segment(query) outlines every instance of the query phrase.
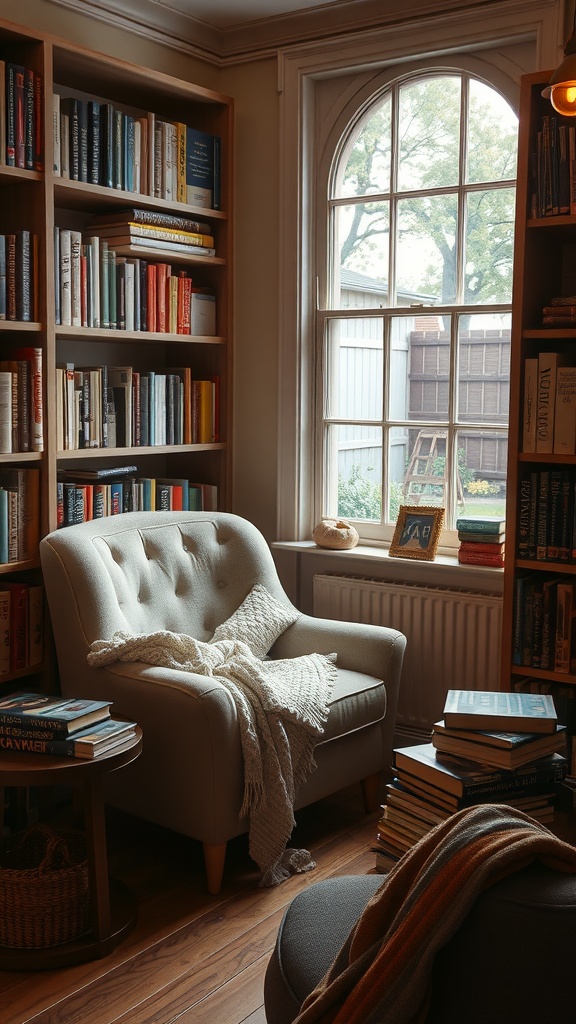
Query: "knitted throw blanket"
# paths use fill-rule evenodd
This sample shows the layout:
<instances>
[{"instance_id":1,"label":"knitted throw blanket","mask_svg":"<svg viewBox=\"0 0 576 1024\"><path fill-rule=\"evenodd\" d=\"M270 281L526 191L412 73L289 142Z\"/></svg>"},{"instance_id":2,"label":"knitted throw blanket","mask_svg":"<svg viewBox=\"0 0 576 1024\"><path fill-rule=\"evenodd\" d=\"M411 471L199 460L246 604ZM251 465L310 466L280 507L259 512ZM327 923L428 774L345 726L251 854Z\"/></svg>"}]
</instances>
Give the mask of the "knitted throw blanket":
<instances>
[{"instance_id":1,"label":"knitted throw blanket","mask_svg":"<svg viewBox=\"0 0 576 1024\"><path fill-rule=\"evenodd\" d=\"M462 810L434 829L401 858L366 907L327 974L305 1001L295 1024L415 1024L425 1020L429 982L435 953L444 946L466 917L476 897L489 886L536 860L560 871L576 872L576 849L556 838L549 830L521 812L507 806L487 804Z\"/></svg>"},{"instance_id":2,"label":"knitted throw blanket","mask_svg":"<svg viewBox=\"0 0 576 1024\"><path fill-rule=\"evenodd\" d=\"M315 766L313 750L323 732L328 713L328 702L336 676L335 655L310 654L292 659L264 661L254 655L246 643L228 639L205 643L184 634L161 631L150 634L134 635L119 631L109 640L94 641L89 649L88 662L95 669L117 661L140 662L215 677L229 692L236 706L241 734L245 780L242 814L249 816L249 850L263 875L260 886L276 885L291 873L309 870L315 866L308 851L285 849L295 824L293 808L295 792Z\"/></svg>"}]
</instances>

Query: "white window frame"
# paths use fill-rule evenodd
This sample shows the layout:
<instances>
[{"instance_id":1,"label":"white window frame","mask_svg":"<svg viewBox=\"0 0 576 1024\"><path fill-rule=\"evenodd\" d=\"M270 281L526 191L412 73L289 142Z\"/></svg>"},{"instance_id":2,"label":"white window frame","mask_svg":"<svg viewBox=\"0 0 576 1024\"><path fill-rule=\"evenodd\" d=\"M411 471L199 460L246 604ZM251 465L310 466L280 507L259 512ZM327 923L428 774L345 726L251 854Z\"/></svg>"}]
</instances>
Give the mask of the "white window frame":
<instances>
[{"instance_id":1,"label":"white window frame","mask_svg":"<svg viewBox=\"0 0 576 1024\"><path fill-rule=\"evenodd\" d=\"M342 139L339 125L328 140L323 157L317 166L318 198L317 252L318 274L316 325L317 365L324 367L317 377L317 404L319 411L325 402L324 368L326 356L326 331L330 322L344 318L377 319L377 308L360 308L342 310L329 300L332 283L329 277L336 272L332 261L338 257L330 233L332 220L330 208L348 204L350 199L334 195L334 178L345 166L355 134L349 121ZM367 84L368 98L365 106L362 93L357 94L343 112L344 117L349 114L353 122L367 124L389 89L408 83L426 80L426 75L437 76L453 74L463 82L468 78L499 90L479 74L487 71L482 63L467 55L457 58L419 62L416 72L411 65L387 69ZM445 307L435 306L419 310L419 315L449 313L451 320L451 366L449 388L452 396L458 380L454 355L458 349L459 319L461 315L511 311L511 301L499 305L487 303L466 306L456 301ZM366 541L389 544L396 526L385 521L389 481L387 477L386 428L394 425L385 396L384 403L385 409L382 427L382 473L383 523L362 522L355 524ZM316 416L315 474L314 517L316 521L324 514L336 514L325 507L326 416L318 412ZM447 432L447 468L452 478L456 437L468 424L456 423L447 409L439 428ZM459 206L463 206L466 195L477 190L515 186L515 180L504 183L490 181L470 184L462 174L459 184L451 187L450 192L457 195ZM383 320L391 321L414 315L414 310L391 303L382 314ZM456 551L459 543L456 531L445 529L442 534L439 550ZM447 491L447 522L455 513L453 488L451 484ZM385 321L382 326L383 343L386 352L388 332ZM464 218L460 216L460 251L463 246ZM377 195L368 194L360 198L367 203L379 199ZM484 424L483 430L496 429L501 434L501 425ZM325 193L327 198L323 211L320 196ZM424 413L420 418L424 426L428 426ZM388 396L388 383L385 376L385 391ZM460 259L459 265L461 274L464 268ZM404 193L395 191L396 198Z\"/></svg>"},{"instance_id":2,"label":"white window frame","mask_svg":"<svg viewBox=\"0 0 576 1024\"><path fill-rule=\"evenodd\" d=\"M531 70L553 68L560 62L567 33L563 0L505 0L490 6L490 13L476 9L445 13L440 0L417 21L401 20L371 32L285 50L279 55L281 204L279 367L278 541L303 541L309 539L315 525L316 505L314 501L318 452L311 440L315 436L316 368L315 339L316 292L321 261L318 254L326 251L326 238L322 236L323 213L315 190L321 161L334 152L322 149L328 134L346 129L351 117L382 85L386 75L395 80L400 64L415 70L428 67L465 70L495 86L517 111L521 75ZM319 124L315 88L322 78L342 75L343 91L337 108ZM534 66L519 66L504 55L498 60L496 45L532 43Z\"/></svg>"}]
</instances>

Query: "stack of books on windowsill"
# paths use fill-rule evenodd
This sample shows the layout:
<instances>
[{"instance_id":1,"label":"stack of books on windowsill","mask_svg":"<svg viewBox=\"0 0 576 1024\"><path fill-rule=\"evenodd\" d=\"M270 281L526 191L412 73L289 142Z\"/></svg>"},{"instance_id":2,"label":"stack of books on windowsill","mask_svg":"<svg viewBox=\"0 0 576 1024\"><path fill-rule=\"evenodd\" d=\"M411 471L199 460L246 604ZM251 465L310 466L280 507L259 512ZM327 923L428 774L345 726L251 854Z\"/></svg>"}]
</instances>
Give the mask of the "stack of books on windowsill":
<instances>
[{"instance_id":1,"label":"stack of books on windowsill","mask_svg":"<svg viewBox=\"0 0 576 1024\"><path fill-rule=\"evenodd\" d=\"M66 757L93 759L113 750L118 751L132 743L136 728L136 722L115 720L110 715L111 702L65 698L30 692L19 691L0 697L0 753L35 753Z\"/></svg>"},{"instance_id":2,"label":"stack of books on windowsill","mask_svg":"<svg viewBox=\"0 0 576 1024\"><path fill-rule=\"evenodd\" d=\"M456 522L460 546L458 552L458 560L460 564L483 565L500 568L504 567L505 541L505 521L497 517L459 517Z\"/></svg>"},{"instance_id":3,"label":"stack of books on windowsill","mask_svg":"<svg viewBox=\"0 0 576 1024\"><path fill-rule=\"evenodd\" d=\"M453 690L448 693L442 721L435 724L429 743L394 749L393 755L394 778L386 787L386 803L382 808L374 846L377 870L389 871L406 851L433 828L459 810L478 803L507 803L548 826L554 819L554 802L568 766L565 755L566 727L558 724L552 697L545 694Z\"/></svg>"}]
</instances>

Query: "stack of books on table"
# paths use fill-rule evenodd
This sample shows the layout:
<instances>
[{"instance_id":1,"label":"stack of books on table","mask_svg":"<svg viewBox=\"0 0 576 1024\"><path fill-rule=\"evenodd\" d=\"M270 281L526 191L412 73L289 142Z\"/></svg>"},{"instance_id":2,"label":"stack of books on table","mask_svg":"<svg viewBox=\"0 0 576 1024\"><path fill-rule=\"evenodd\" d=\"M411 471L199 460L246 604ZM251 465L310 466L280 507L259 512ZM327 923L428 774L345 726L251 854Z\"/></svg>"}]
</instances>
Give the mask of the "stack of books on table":
<instances>
[{"instance_id":1,"label":"stack of books on table","mask_svg":"<svg viewBox=\"0 0 576 1024\"><path fill-rule=\"evenodd\" d=\"M119 751L132 743L136 728L136 722L115 720L110 715L111 702L66 698L31 692L18 691L0 697L0 753L35 753L82 758L95 758L112 750Z\"/></svg>"},{"instance_id":2,"label":"stack of books on table","mask_svg":"<svg viewBox=\"0 0 576 1024\"><path fill-rule=\"evenodd\" d=\"M430 743L395 749L393 753L394 779L386 786L386 804L382 807L374 849L377 870L388 871L414 844L434 827L461 809L480 803L506 803L547 825L554 821L554 803L560 784L567 774L568 764L563 752L566 744L566 727L558 723L553 699L547 694L452 690L447 695L443 720L435 724Z\"/></svg>"},{"instance_id":3,"label":"stack of books on table","mask_svg":"<svg viewBox=\"0 0 576 1024\"><path fill-rule=\"evenodd\" d=\"M495 517L459 517L456 521L456 526L460 543L458 554L458 562L464 564L490 566L500 568L504 567L505 541L505 520Z\"/></svg>"}]
</instances>

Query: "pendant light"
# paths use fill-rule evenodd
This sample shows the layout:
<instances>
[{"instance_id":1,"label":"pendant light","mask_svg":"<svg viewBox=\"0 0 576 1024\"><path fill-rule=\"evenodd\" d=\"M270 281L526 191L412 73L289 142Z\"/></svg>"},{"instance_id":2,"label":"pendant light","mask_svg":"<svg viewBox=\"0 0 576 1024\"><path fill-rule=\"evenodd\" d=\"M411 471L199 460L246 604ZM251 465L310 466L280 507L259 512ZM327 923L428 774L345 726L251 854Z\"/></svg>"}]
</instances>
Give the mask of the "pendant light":
<instances>
[{"instance_id":1,"label":"pendant light","mask_svg":"<svg viewBox=\"0 0 576 1024\"><path fill-rule=\"evenodd\" d=\"M566 44L564 51L565 58L553 74L548 85L542 92L542 96L550 99L551 104L557 112L565 116L576 116L576 13L573 34Z\"/></svg>"}]
</instances>

